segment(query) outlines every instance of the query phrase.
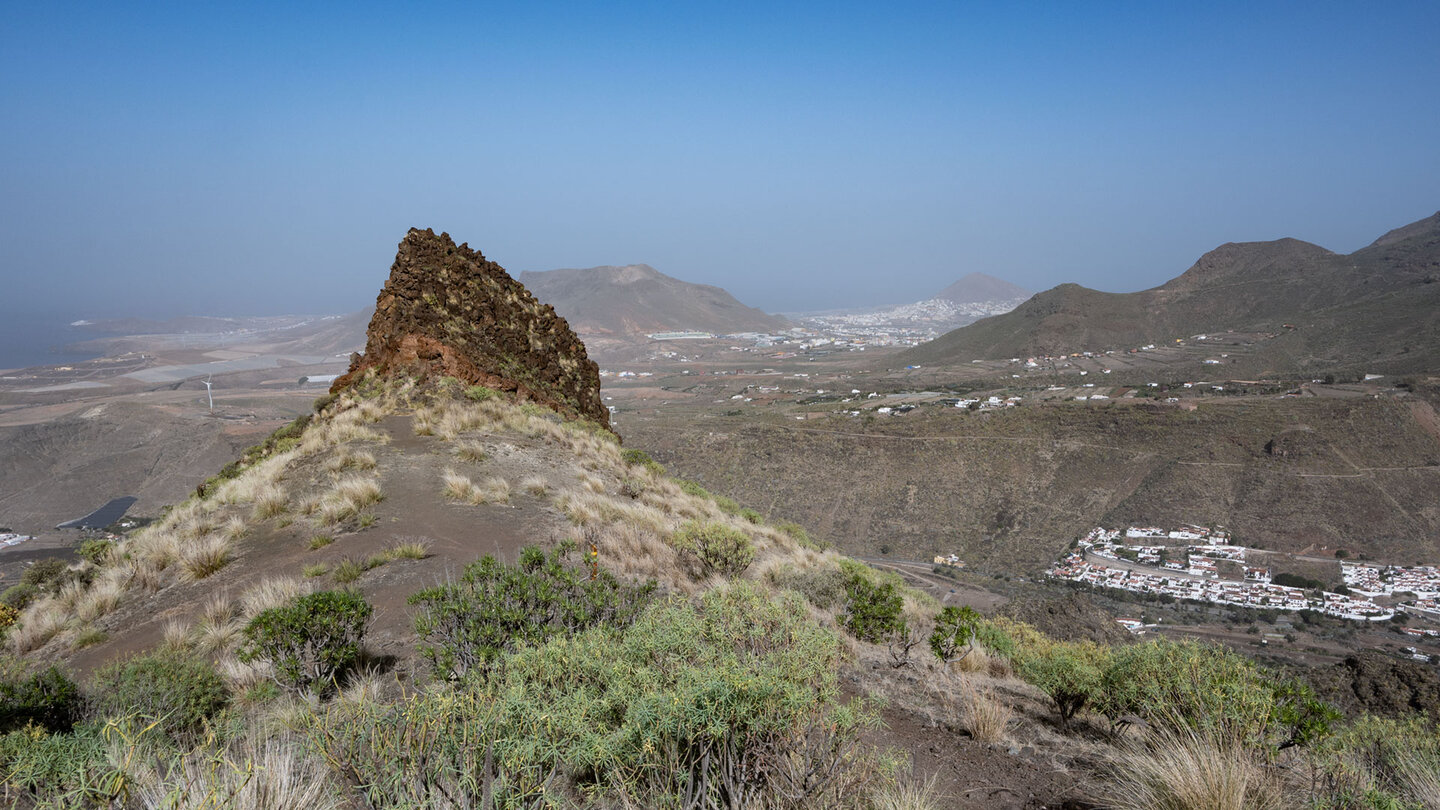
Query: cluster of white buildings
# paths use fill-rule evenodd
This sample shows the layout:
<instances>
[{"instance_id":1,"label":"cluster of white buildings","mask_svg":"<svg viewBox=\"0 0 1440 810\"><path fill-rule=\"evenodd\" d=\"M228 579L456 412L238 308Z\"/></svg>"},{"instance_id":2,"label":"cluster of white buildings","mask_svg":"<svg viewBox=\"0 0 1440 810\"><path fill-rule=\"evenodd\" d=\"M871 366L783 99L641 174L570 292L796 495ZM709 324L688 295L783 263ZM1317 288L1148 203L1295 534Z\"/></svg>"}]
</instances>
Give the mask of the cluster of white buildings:
<instances>
[{"instance_id":1,"label":"cluster of white buildings","mask_svg":"<svg viewBox=\"0 0 1440 810\"><path fill-rule=\"evenodd\" d=\"M1244 566L1246 548L1230 545L1228 533L1190 526L1174 530L1145 527L1092 530L1075 548L1047 572L1053 578L1128 591L1170 596L1175 598L1269 610L1298 611L1307 609L1351 620L1376 621L1391 619L1395 611L1376 604L1368 595L1353 593L1349 595L1324 592L1314 597L1302 589L1272 584L1269 569ZM1243 579L1219 579L1217 560L1236 562L1243 570ZM1204 540L1201 544L1174 547L1150 543L1126 544L1121 540ZM1144 567L1128 567L1129 562Z\"/></svg>"},{"instance_id":2,"label":"cluster of white buildings","mask_svg":"<svg viewBox=\"0 0 1440 810\"><path fill-rule=\"evenodd\" d=\"M0 548L15 546L33 538L34 537L12 533L0 533Z\"/></svg>"},{"instance_id":3,"label":"cluster of white buildings","mask_svg":"<svg viewBox=\"0 0 1440 810\"><path fill-rule=\"evenodd\" d=\"M1399 567L1341 563L1343 582L1353 591L1370 596L1389 595L1402 592L1412 593L1424 600L1431 600L1440 596L1440 568L1433 566Z\"/></svg>"}]
</instances>

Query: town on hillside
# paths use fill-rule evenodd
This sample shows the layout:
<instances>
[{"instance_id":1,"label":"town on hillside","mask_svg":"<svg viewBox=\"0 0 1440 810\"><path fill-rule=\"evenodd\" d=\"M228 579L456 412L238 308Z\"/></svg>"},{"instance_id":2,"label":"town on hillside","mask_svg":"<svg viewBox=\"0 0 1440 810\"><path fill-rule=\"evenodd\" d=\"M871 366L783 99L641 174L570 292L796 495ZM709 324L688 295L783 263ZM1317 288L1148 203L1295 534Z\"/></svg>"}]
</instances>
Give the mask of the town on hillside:
<instances>
[{"instance_id":1,"label":"town on hillside","mask_svg":"<svg viewBox=\"0 0 1440 810\"><path fill-rule=\"evenodd\" d=\"M1054 579L1128 591L1202 602L1290 612L1309 610L1348 620L1373 622L1393 619L1399 614L1440 618L1440 570L1433 566L1403 567L1343 562L1341 568L1344 585L1336 592L1276 582L1269 567L1249 564L1255 550L1232 544L1228 533L1196 525L1177 528L1129 527L1122 529L1094 528L1046 573Z\"/></svg>"}]
</instances>

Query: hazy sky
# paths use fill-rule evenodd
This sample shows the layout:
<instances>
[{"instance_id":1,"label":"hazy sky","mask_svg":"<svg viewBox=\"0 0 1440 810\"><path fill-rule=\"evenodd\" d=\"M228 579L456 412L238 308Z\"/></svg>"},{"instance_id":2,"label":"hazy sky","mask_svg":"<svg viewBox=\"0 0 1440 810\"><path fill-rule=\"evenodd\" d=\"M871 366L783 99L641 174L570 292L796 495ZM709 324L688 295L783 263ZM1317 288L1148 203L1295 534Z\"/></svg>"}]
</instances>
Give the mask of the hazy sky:
<instances>
[{"instance_id":1,"label":"hazy sky","mask_svg":"<svg viewBox=\"0 0 1440 810\"><path fill-rule=\"evenodd\" d=\"M1038 290L1069 280L1117 292L1155 286L1220 243L1294 236L1346 253L1440 208L1440 2L1048 3L656 3L236 4L228 10L196 3L6 3L0 16L0 278L0 313L23 308L77 317L115 314L341 312L372 302L407 227L444 229L514 272L642 261L679 278L722 285L748 303L778 311L897 302L929 296L968 271L986 272Z\"/></svg>"}]
</instances>

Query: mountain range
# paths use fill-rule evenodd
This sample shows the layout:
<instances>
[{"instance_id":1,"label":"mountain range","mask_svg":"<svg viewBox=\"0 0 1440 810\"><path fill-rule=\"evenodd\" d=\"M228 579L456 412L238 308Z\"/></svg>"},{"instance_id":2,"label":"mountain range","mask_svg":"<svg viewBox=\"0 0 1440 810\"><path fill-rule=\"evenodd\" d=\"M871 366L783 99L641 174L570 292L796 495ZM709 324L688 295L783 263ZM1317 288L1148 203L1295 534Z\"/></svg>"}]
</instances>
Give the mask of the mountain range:
<instances>
[{"instance_id":1,"label":"mountain range","mask_svg":"<svg viewBox=\"0 0 1440 810\"><path fill-rule=\"evenodd\" d=\"M1388 233L1353 254L1339 254L1297 239L1225 244L1204 255L1183 274L1155 288L1132 293L1107 293L1068 283L1036 295L1012 311L964 326L907 352L906 358L914 363L961 363L984 358L1018 357L1129 348L1218 330L1274 334L1261 353L1260 366L1299 369L1361 368L1399 372L1433 366L1440 339L1440 257L1440 217L1440 213Z\"/></svg>"},{"instance_id":2,"label":"mountain range","mask_svg":"<svg viewBox=\"0 0 1440 810\"><path fill-rule=\"evenodd\" d=\"M635 336L658 332L687 330L723 333L782 330L793 326L785 319L745 305L717 286L689 283L666 275L643 263L631 265L521 272L517 278L540 300L550 304L579 334L612 337Z\"/></svg>"}]
</instances>

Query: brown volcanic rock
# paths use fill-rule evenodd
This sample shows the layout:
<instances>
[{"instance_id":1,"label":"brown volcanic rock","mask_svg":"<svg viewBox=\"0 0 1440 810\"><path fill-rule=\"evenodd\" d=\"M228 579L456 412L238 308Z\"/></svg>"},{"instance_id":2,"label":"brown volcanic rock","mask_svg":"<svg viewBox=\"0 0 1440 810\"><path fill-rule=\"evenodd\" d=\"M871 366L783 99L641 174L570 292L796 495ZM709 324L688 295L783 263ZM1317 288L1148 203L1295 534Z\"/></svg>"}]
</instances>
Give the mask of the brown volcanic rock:
<instances>
[{"instance_id":1,"label":"brown volcanic rock","mask_svg":"<svg viewBox=\"0 0 1440 810\"><path fill-rule=\"evenodd\" d=\"M400 243L391 274L380 293L367 332L365 354L353 356L349 372L336 382L331 391L341 390L372 369L382 373L404 373L421 377L452 376L469 383L515 392L568 416L584 416L608 427L608 412L600 400L598 368L588 357L583 343L550 305L539 303L529 291L498 265L464 244L457 246L448 234L412 228Z\"/></svg>"}]
</instances>

